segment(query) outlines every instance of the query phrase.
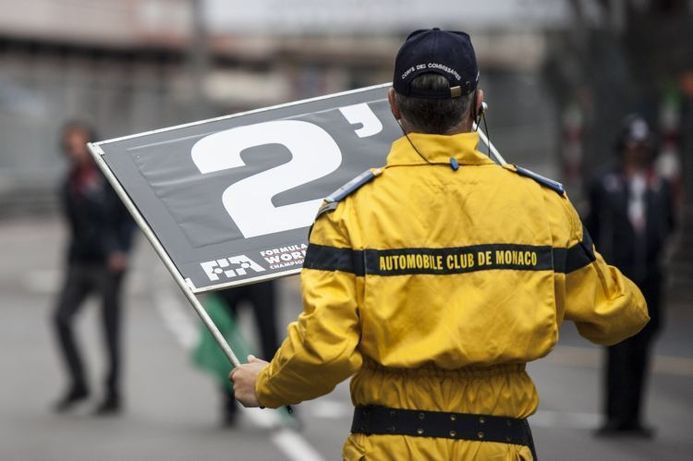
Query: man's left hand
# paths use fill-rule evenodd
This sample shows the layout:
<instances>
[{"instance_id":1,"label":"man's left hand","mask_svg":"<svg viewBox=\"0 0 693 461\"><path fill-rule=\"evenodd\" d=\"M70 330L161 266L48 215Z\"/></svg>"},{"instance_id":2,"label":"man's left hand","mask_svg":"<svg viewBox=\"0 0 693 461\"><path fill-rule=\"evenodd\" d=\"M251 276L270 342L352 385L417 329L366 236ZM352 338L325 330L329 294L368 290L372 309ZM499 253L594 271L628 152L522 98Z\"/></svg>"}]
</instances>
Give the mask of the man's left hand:
<instances>
[{"instance_id":1,"label":"man's left hand","mask_svg":"<svg viewBox=\"0 0 693 461\"><path fill-rule=\"evenodd\" d=\"M248 355L248 363L240 365L232 370L229 377L233 384L235 398L245 407L259 407L259 402L255 390L255 386L259 373L269 364L266 361L259 359L252 355Z\"/></svg>"}]
</instances>

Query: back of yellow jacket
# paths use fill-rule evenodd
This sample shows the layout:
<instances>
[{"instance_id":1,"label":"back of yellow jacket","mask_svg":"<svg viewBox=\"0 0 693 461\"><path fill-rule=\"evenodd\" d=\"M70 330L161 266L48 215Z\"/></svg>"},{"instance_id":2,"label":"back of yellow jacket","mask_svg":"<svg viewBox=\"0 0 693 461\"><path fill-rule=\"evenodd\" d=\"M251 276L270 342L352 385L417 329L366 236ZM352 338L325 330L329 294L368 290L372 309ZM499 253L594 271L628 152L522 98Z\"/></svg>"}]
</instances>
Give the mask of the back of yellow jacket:
<instances>
[{"instance_id":1,"label":"back of yellow jacket","mask_svg":"<svg viewBox=\"0 0 693 461\"><path fill-rule=\"evenodd\" d=\"M354 404L373 404L426 410L463 411L525 417L535 410L538 402L532 382L524 376L524 364L548 354L556 342L563 319L574 320L581 335L598 344L613 344L638 332L648 320L646 304L638 289L616 269L607 265L595 250L574 209L565 195L497 164L475 149L479 139L475 132L446 136L413 133L394 142L383 173L316 219L301 278L305 312L288 329L288 336L269 366L260 375L256 388L260 403L269 408L310 399L329 392L339 382L357 373L351 385ZM519 373L514 396L498 406L504 390L500 388L483 393L487 403L475 404L480 399L461 391L453 395L445 392L445 377L452 377L451 390L470 376L483 377L490 370ZM453 156L460 169L450 167ZM416 383L420 375L429 381Z\"/></svg>"}]
</instances>

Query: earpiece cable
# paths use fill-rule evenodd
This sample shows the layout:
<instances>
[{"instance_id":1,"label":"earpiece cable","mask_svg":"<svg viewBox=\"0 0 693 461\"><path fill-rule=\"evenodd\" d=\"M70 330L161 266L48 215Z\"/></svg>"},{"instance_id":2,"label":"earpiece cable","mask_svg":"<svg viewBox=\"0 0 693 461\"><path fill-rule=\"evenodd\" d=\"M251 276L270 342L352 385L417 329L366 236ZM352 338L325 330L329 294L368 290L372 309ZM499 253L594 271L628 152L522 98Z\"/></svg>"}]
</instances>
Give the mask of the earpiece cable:
<instances>
[{"instance_id":1,"label":"earpiece cable","mask_svg":"<svg viewBox=\"0 0 693 461\"><path fill-rule=\"evenodd\" d=\"M426 158L421 153L414 144L409 137L407 133L404 129L399 119L397 122L401 129L404 135L413 149L427 164L432 165L432 163Z\"/></svg>"}]
</instances>

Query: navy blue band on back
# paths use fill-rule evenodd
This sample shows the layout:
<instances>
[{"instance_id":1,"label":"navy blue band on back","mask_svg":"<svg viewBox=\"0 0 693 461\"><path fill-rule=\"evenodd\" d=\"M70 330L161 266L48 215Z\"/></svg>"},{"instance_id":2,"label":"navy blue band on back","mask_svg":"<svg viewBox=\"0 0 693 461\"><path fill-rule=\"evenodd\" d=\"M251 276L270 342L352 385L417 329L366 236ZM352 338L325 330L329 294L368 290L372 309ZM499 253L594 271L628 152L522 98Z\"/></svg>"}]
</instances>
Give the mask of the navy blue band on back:
<instances>
[{"instance_id":1,"label":"navy blue band on back","mask_svg":"<svg viewBox=\"0 0 693 461\"><path fill-rule=\"evenodd\" d=\"M312 244L309 245L303 267L307 269L348 272L360 276L369 275L388 276L421 274L440 275L458 274L488 270L553 271L559 273L569 273L589 265L596 259L589 234L584 229L582 241L569 248L512 244L490 244L444 248L410 248L379 250L373 249L357 250Z\"/></svg>"}]
</instances>

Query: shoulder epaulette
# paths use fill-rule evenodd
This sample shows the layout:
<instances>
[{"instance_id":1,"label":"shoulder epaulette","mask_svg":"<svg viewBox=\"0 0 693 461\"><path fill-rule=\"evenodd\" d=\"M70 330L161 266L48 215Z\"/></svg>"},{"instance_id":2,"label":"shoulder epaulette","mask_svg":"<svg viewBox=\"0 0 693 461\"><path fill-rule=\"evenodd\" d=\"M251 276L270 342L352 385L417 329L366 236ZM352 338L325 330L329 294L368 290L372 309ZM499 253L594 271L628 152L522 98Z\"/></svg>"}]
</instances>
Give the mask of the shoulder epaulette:
<instances>
[{"instance_id":1,"label":"shoulder epaulette","mask_svg":"<svg viewBox=\"0 0 693 461\"><path fill-rule=\"evenodd\" d=\"M367 170L354 178L326 197L323 203L319 209L316 217L317 217L328 211L333 211L337 206L339 202L369 182L382 173L382 168L373 168L368 170Z\"/></svg>"},{"instance_id":2,"label":"shoulder epaulette","mask_svg":"<svg viewBox=\"0 0 693 461\"><path fill-rule=\"evenodd\" d=\"M551 189L561 195L565 193L564 187L561 183L541 175L525 168L515 165L508 165L508 170L513 171L520 175L531 179L546 187Z\"/></svg>"},{"instance_id":3,"label":"shoulder epaulette","mask_svg":"<svg viewBox=\"0 0 693 461\"><path fill-rule=\"evenodd\" d=\"M316 218L322 215L322 214L326 212L335 210L338 204L338 202L328 202L324 200L317 212L316 217Z\"/></svg>"}]
</instances>

